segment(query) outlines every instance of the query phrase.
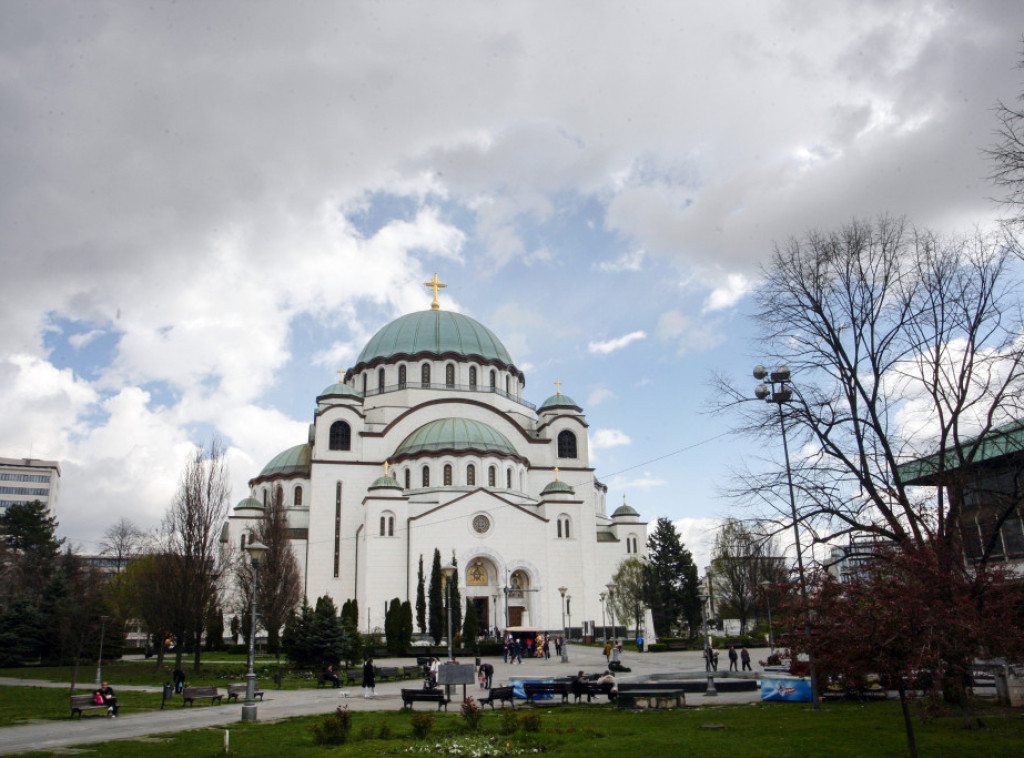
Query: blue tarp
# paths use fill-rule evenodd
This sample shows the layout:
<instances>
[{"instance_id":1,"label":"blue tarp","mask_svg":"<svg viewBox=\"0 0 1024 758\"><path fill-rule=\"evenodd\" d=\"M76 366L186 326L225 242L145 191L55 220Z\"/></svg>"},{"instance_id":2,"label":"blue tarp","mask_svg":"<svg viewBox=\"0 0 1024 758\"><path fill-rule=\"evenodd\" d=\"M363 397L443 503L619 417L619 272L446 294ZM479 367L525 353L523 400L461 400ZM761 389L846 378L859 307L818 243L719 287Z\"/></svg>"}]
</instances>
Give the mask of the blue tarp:
<instances>
[{"instance_id":1,"label":"blue tarp","mask_svg":"<svg viewBox=\"0 0 1024 758\"><path fill-rule=\"evenodd\" d=\"M810 680L797 678L773 679L765 679L761 683L761 701L812 702L812 691Z\"/></svg>"},{"instance_id":2,"label":"blue tarp","mask_svg":"<svg viewBox=\"0 0 1024 758\"><path fill-rule=\"evenodd\" d=\"M510 678L510 684L513 686L514 696L521 699L526 699L526 694L523 686L525 682L536 683L540 683L555 682L554 678L536 678L522 679ZM547 694L535 696L535 699L552 699L554 695Z\"/></svg>"}]
</instances>

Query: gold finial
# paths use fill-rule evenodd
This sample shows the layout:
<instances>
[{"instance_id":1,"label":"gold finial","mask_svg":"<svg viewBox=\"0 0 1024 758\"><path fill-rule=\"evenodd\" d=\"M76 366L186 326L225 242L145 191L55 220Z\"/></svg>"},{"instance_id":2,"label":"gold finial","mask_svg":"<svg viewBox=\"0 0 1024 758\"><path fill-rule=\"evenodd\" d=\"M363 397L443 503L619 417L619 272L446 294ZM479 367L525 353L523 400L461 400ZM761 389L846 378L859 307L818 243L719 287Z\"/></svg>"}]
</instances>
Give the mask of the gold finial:
<instances>
[{"instance_id":1,"label":"gold finial","mask_svg":"<svg viewBox=\"0 0 1024 758\"><path fill-rule=\"evenodd\" d=\"M626 503L626 496L624 492L623 494L623 504L625 507Z\"/></svg>"},{"instance_id":2,"label":"gold finial","mask_svg":"<svg viewBox=\"0 0 1024 758\"><path fill-rule=\"evenodd\" d=\"M441 283L436 273L434 273L432 280L429 282L425 283L425 286L433 290L433 301L431 305L431 309L438 310L440 306L437 298L439 289L448 287L445 283Z\"/></svg>"},{"instance_id":3,"label":"gold finial","mask_svg":"<svg viewBox=\"0 0 1024 758\"><path fill-rule=\"evenodd\" d=\"M556 395L560 395L560 388L561 384L562 384L560 380L556 380L555 384L556 386Z\"/></svg>"},{"instance_id":4,"label":"gold finial","mask_svg":"<svg viewBox=\"0 0 1024 758\"><path fill-rule=\"evenodd\" d=\"M555 480L555 481L559 481L559 469L557 466L554 468Z\"/></svg>"},{"instance_id":5,"label":"gold finial","mask_svg":"<svg viewBox=\"0 0 1024 758\"><path fill-rule=\"evenodd\" d=\"M389 475L389 471L390 465L389 463L386 459L383 465L385 473L385 477L386 479Z\"/></svg>"},{"instance_id":6,"label":"gold finial","mask_svg":"<svg viewBox=\"0 0 1024 758\"><path fill-rule=\"evenodd\" d=\"M339 377L338 383L344 383L345 369L338 369L337 373Z\"/></svg>"}]
</instances>

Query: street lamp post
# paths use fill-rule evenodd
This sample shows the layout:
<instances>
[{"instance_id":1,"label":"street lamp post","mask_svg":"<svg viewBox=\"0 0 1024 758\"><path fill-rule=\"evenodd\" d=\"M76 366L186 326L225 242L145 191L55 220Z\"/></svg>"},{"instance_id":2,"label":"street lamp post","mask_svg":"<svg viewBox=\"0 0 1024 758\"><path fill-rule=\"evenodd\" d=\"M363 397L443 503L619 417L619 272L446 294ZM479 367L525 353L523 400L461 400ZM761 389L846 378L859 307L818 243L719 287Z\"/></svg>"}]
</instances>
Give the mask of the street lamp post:
<instances>
[{"instance_id":1,"label":"street lamp post","mask_svg":"<svg viewBox=\"0 0 1024 758\"><path fill-rule=\"evenodd\" d=\"M774 652L774 642L772 624L772 620L770 602L770 595L768 590L771 585L770 581L765 581L760 583L764 591L767 608L769 633L770 652Z\"/></svg>"},{"instance_id":2,"label":"street lamp post","mask_svg":"<svg viewBox=\"0 0 1024 758\"><path fill-rule=\"evenodd\" d=\"M702 614L705 642L706 673L707 679L706 690L703 696L717 696L717 691L715 687L714 680L713 663L710 657L710 652L711 648L708 622L707 603L710 598L710 594L699 594L702 606Z\"/></svg>"},{"instance_id":3,"label":"street lamp post","mask_svg":"<svg viewBox=\"0 0 1024 758\"><path fill-rule=\"evenodd\" d=\"M569 628L568 631L571 632L571 596L566 594L566 613L567 615ZM567 632L563 649L564 651L569 643L569 636ZM568 659L566 653L566 661Z\"/></svg>"},{"instance_id":4,"label":"street lamp post","mask_svg":"<svg viewBox=\"0 0 1024 758\"><path fill-rule=\"evenodd\" d=\"M561 596L562 617L563 635L561 647L561 662L565 663L569 662L567 653L568 635L568 631L566 625L566 597L567 587L561 585L558 589Z\"/></svg>"},{"instance_id":5,"label":"street lamp post","mask_svg":"<svg viewBox=\"0 0 1024 758\"><path fill-rule=\"evenodd\" d=\"M762 383L755 388L755 395L758 399L777 404L778 409L785 460L799 578L801 593L805 614L805 630L810 644L811 639L810 614L801 546L794 487L793 483L784 416L782 405L792 400L791 374L787 366L780 366L770 373L764 366L758 365L753 370L753 377ZM808 650L809 673L811 682L812 700L814 710L820 710L820 699L815 673L814 656L809 643Z\"/></svg>"},{"instance_id":6,"label":"street lamp post","mask_svg":"<svg viewBox=\"0 0 1024 758\"><path fill-rule=\"evenodd\" d=\"M456 572L454 565L449 564L442 567L441 571L444 579L445 588L445 595L447 606L448 657L449 662L454 661L453 646L452 613L452 582Z\"/></svg>"},{"instance_id":7,"label":"street lamp post","mask_svg":"<svg viewBox=\"0 0 1024 758\"><path fill-rule=\"evenodd\" d=\"M250 635L248 657L248 671L246 675L246 700L242 707L241 716L242 721L257 721L257 708L255 699L256 685L256 677L254 669L256 626L256 590L258 569L260 561L268 550L266 546L255 539L246 546L246 550L249 554L253 569L252 580L251 612Z\"/></svg>"},{"instance_id":8,"label":"street lamp post","mask_svg":"<svg viewBox=\"0 0 1024 758\"><path fill-rule=\"evenodd\" d=\"M614 593L617 586L613 583L608 583L606 586L608 593L607 602L608 600L608 611L612 629L612 636L614 639L616 630L615 627L614 602Z\"/></svg>"},{"instance_id":9,"label":"street lamp post","mask_svg":"<svg viewBox=\"0 0 1024 758\"><path fill-rule=\"evenodd\" d=\"M109 618L109 616L104 615L100 616L101 624L101 633L97 665L96 682L97 687L100 687L102 683L102 671L101 673L102 660L105 632L105 626L106 622Z\"/></svg>"},{"instance_id":10,"label":"street lamp post","mask_svg":"<svg viewBox=\"0 0 1024 758\"><path fill-rule=\"evenodd\" d=\"M605 602L607 594L606 592L601 592L599 595L602 613L602 617L603 639L604 643L607 643L607 629L605 613Z\"/></svg>"}]
</instances>

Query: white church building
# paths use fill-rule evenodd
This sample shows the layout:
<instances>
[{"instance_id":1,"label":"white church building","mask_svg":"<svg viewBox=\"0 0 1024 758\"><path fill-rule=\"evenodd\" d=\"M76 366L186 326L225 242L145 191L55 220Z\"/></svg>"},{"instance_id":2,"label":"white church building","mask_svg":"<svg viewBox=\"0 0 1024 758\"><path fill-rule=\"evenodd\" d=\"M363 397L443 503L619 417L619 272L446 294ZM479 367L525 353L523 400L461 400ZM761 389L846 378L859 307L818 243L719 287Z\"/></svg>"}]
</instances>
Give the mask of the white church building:
<instances>
[{"instance_id":1,"label":"white church building","mask_svg":"<svg viewBox=\"0 0 1024 758\"><path fill-rule=\"evenodd\" d=\"M350 597L359 600L361 629L382 628L386 603L396 597L415 605L420 557L428 585L435 547L446 564L457 558L459 588L465 602L475 602L482 627L561 629L563 608L577 630L584 622L603 623L602 594L623 559L646 553L646 524L625 502L608 516L605 487L590 467L586 418L579 404L559 390L536 407L523 397L527 380L499 339L482 324L464 315L439 309L437 275L429 284L435 295L431 309L405 315L380 328L361 352L356 363L318 395L307 439L275 456L251 482L252 494L233 508L223 538L243 547L250 530L278 489L285 505L305 595L312 602L326 593L339 606ZM560 587L570 600L564 609Z\"/></svg>"}]
</instances>

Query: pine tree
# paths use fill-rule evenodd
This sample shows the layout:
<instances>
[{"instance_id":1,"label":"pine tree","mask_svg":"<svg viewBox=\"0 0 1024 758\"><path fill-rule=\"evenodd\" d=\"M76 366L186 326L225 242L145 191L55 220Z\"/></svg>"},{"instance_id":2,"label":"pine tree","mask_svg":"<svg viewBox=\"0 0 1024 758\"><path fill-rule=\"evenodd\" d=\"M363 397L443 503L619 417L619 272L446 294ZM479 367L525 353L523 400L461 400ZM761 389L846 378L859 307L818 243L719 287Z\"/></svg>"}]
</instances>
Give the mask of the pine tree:
<instances>
[{"instance_id":1,"label":"pine tree","mask_svg":"<svg viewBox=\"0 0 1024 758\"><path fill-rule=\"evenodd\" d=\"M386 645L389 652L396 655L400 654L404 647L401 640L402 635L401 602L399 598L395 597L389 603L385 616L385 627Z\"/></svg>"},{"instance_id":2,"label":"pine tree","mask_svg":"<svg viewBox=\"0 0 1024 758\"><path fill-rule=\"evenodd\" d=\"M471 601L467 603L462 632L464 644L470 647L474 647L476 639L480 632L478 615L475 603Z\"/></svg>"},{"instance_id":3,"label":"pine tree","mask_svg":"<svg viewBox=\"0 0 1024 758\"><path fill-rule=\"evenodd\" d=\"M645 571L644 602L651 610L655 632L661 636L670 636L672 627L678 625L684 617L689 624L691 637L699 630L700 604L698 597L698 573L690 551L685 548L674 524L668 518L658 518L655 529L648 539L648 553Z\"/></svg>"},{"instance_id":4,"label":"pine tree","mask_svg":"<svg viewBox=\"0 0 1024 758\"><path fill-rule=\"evenodd\" d=\"M440 554L439 550L435 548L431 573L428 597L429 607L429 633L435 645L439 644L444 635L446 622L444 612L445 608L442 595L442 580Z\"/></svg>"},{"instance_id":5,"label":"pine tree","mask_svg":"<svg viewBox=\"0 0 1024 758\"><path fill-rule=\"evenodd\" d=\"M404 601L401 606L399 630L401 643L401 649L404 650L410 647L412 643L413 631L413 616L411 604L407 601Z\"/></svg>"},{"instance_id":6,"label":"pine tree","mask_svg":"<svg viewBox=\"0 0 1024 758\"><path fill-rule=\"evenodd\" d=\"M425 581L423 563L423 557L420 553L419 560L416 605L416 624L418 629L421 634L425 634L427 630L426 623L426 614L427 606L425 592Z\"/></svg>"},{"instance_id":7,"label":"pine tree","mask_svg":"<svg viewBox=\"0 0 1024 758\"><path fill-rule=\"evenodd\" d=\"M459 574L457 560L453 551L452 560L452 564L455 569L452 579L451 595L452 609L452 628L457 635L462 628L463 618L461 593L459 589Z\"/></svg>"}]
</instances>

